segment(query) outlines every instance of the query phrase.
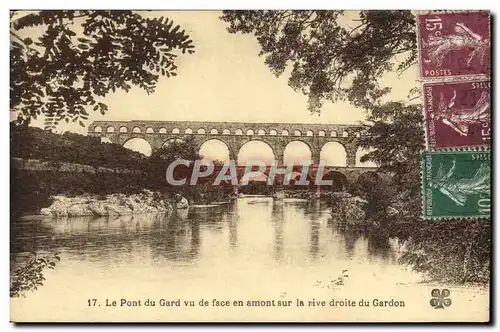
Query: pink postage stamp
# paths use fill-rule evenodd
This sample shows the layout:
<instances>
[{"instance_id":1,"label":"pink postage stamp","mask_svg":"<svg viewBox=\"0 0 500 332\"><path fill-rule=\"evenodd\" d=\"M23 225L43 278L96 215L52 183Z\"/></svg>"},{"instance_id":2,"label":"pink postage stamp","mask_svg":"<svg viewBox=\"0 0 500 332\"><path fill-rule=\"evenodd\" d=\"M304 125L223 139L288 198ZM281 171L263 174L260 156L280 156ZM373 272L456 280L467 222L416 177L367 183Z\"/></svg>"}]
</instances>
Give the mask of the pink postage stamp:
<instances>
[{"instance_id":1,"label":"pink postage stamp","mask_svg":"<svg viewBox=\"0 0 500 332\"><path fill-rule=\"evenodd\" d=\"M422 79L431 78L478 76L489 76L491 67L490 60L490 11L477 11L474 12L438 13L418 15L418 25L417 34L419 49L419 58L421 75Z\"/></svg>"},{"instance_id":2,"label":"pink postage stamp","mask_svg":"<svg viewBox=\"0 0 500 332\"><path fill-rule=\"evenodd\" d=\"M482 148L490 146L490 81L470 81L443 83L428 83L423 85L424 95L424 109L427 126L427 140L428 148L432 150L463 148Z\"/></svg>"}]
</instances>

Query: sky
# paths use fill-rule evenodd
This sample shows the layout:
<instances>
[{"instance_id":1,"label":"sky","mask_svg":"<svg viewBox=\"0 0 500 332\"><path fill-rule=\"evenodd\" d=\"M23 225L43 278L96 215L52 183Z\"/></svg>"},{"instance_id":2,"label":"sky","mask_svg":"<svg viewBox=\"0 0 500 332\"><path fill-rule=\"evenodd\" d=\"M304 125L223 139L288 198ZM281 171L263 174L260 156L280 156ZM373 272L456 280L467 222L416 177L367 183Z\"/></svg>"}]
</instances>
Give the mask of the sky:
<instances>
[{"instance_id":1,"label":"sky","mask_svg":"<svg viewBox=\"0 0 500 332\"><path fill-rule=\"evenodd\" d=\"M227 32L225 23L219 19L220 11L155 11L140 13L145 16L165 16L171 19L189 34L195 45L195 53L191 55L182 55L177 59L178 75L174 77L160 77L155 94L150 95L138 88L134 88L128 93L121 91L109 95L103 100L110 108L104 116L99 113L92 113L86 125L95 120L175 120L265 122L292 122L315 123L355 124L366 119L366 111L355 107L347 103L337 103L325 102L321 115L309 113L307 109L307 97L289 87L287 83L287 76L275 77L264 63L264 58L258 56L260 47L254 35L231 34ZM409 89L414 86L417 79L417 69L412 67L399 79L395 73L387 74L383 82L393 88L390 99L406 99ZM59 132L68 130L85 134L87 129L74 124L68 125L64 124L57 128ZM44 126L41 119L33 125ZM30 30L26 34L30 35L37 32Z\"/></svg>"}]
</instances>

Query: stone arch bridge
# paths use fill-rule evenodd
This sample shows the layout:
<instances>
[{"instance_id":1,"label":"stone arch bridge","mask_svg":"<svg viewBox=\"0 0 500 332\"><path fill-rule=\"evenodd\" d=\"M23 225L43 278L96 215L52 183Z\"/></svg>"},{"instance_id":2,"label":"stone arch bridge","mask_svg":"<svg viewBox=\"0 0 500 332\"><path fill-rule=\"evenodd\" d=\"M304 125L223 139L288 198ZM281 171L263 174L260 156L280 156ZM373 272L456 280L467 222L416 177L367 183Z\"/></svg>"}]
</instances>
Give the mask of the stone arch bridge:
<instances>
[{"instance_id":1,"label":"stone arch bridge","mask_svg":"<svg viewBox=\"0 0 500 332\"><path fill-rule=\"evenodd\" d=\"M208 140L217 140L223 142L227 146L230 159L237 160L238 153L243 145L251 141L261 141L270 146L278 163L282 163L284 159L284 152L286 147L290 142L299 141L305 143L310 149L312 162L319 162L321 150L326 143L337 142L345 149L346 156L345 167L328 167L328 171L338 172L344 175L349 182L363 173L377 169L373 167L356 167L356 156L359 146L359 138L365 134L364 126L335 124L278 123L212 122L190 121L94 121L88 128L88 135L107 138L113 143L123 145L128 141L135 138L141 138L148 142L153 150L158 149L173 139L181 139L187 136L192 136L198 149Z\"/></svg>"}]
</instances>

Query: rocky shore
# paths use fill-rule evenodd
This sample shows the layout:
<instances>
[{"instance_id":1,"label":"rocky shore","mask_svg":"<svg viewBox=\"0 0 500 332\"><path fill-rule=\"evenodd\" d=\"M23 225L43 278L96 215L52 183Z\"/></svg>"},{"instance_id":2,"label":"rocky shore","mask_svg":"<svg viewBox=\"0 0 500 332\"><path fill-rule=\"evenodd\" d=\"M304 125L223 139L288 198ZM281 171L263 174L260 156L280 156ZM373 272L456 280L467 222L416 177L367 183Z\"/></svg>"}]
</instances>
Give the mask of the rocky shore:
<instances>
[{"instance_id":1,"label":"rocky shore","mask_svg":"<svg viewBox=\"0 0 500 332\"><path fill-rule=\"evenodd\" d=\"M120 215L126 215L139 213L170 212L175 209L187 209L189 206L187 199L179 195L177 195L171 199L165 198L162 194L148 190L144 190L140 193L127 195L123 194L111 194L104 197L93 195L85 195L73 197L68 197L60 195L54 196L52 204L46 208L42 208L40 212L42 215L57 216L97 216Z\"/></svg>"}]
</instances>

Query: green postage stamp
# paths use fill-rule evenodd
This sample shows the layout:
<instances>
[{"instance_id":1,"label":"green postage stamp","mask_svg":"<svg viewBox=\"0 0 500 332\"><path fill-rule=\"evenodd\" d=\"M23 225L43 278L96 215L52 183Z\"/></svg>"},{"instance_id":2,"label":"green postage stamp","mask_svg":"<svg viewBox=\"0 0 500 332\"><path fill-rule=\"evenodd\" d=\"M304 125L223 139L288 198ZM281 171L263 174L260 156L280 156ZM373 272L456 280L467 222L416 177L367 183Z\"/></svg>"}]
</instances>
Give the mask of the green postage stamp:
<instances>
[{"instance_id":1,"label":"green postage stamp","mask_svg":"<svg viewBox=\"0 0 500 332\"><path fill-rule=\"evenodd\" d=\"M490 218L491 210L491 162L490 151L450 151L448 152L426 152L422 153L423 209L423 216L427 219L452 218Z\"/></svg>"}]
</instances>

